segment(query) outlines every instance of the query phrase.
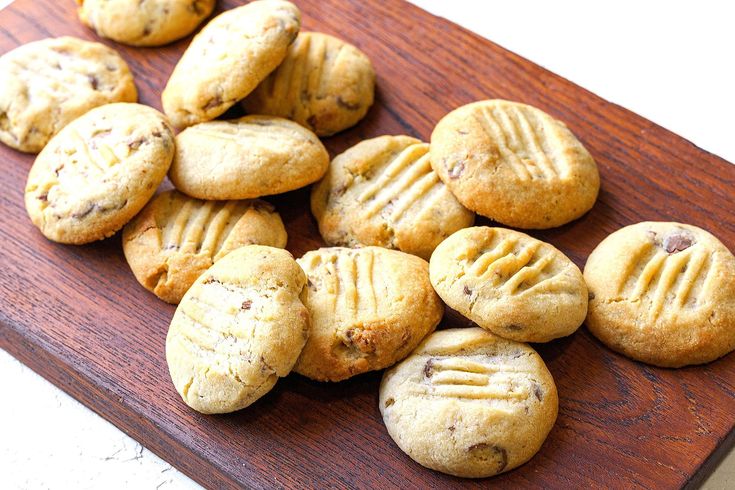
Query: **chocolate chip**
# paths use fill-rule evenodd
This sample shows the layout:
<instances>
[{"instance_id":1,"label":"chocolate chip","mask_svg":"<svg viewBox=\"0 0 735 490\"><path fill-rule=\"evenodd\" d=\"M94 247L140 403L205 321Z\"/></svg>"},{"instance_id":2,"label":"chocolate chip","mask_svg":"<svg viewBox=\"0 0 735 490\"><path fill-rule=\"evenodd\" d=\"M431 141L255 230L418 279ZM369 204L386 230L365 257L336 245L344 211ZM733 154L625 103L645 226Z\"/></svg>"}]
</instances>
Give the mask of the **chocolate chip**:
<instances>
[{"instance_id":1,"label":"chocolate chip","mask_svg":"<svg viewBox=\"0 0 735 490\"><path fill-rule=\"evenodd\" d=\"M447 167L448 169L448 174L451 179L458 179L464 170L465 166L465 162L463 161L458 161L460 162L455 162L453 166L451 168Z\"/></svg>"},{"instance_id":2,"label":"chocolate chip","mask_svg":"<svg viewBox=\"0 0 735 490\"><path fill-rule=\"evenodd\" d=\"M434 359L432 358L427 361L423 370L424 374L427 378L431 377L433 373Z\"/></svg>"},{"instance_id":3,"label":"chocolate chip","mask_svg":"<svg viewBox=\"0 0 735 490\"><path fill-rule=\"evenodd\" d=\"M241 306L242 310L248 310L251 308L252 302L250 299L243 301L242 305Z\"/></svg>"},{"instance_id":4,"label":"chocolate chip","mask_svg":"<svg viewBox=\"0 0 735 490\"><path fill-rule=\"evenodd\" d=\"M38 200L46 202L48 201L48 193L45 193L38 196L37 197Z\"/></svg>"},{"instance_id":5,"label":"chocolate chip","mask_svg":"<svg viewBox=\"0 0 735 490\"><path fill-rule=\"evenodd\" d=\"M99 86L99 80L95 75L89 74L87 76L89 81L91 85L94 90L97 90Z\"/></svg>"},{"instance_id":6,"label":"chocolate chip","mask_svg":"<svg viewBox=\"0 0 735 490\"><path fill-rule=\"evenodd\" d=\"M388 398L385 403L385 408L387 408L391 406L395 403L395 399L393 398Z\"/></svg>"},{"instance_id":7,"label":"chocolate chip","mask_svg":"<svg viewBox=\"0 0 735 490\"><path fill-rule=\"evenodd\" d=\"M505 329L512 331L519 331L523 329L524 328L522 325L514 324L509 324L505 326Z\"/></svg>"},{"instance_id":8,"label":"chocolate chip","mask_svg":"<svg viewBox=\"0 0 735 490\"><path fill-rule=\"evenodd\" d=\"M464 285L463 289L463 293L466 295L470 295L472 294L472 290L466 285Z\"/></svg>"},{"instance_id":9,"label":"chocolate chip","mask_svg":"<svg viewBox=\"0 0 735 490\"><path fill-rule=\"evenodd\" d=\"M350 103L346 101L341 97L337 97L336 102L338 106L347 110L354 111L360 109L361 105L358 103Z\"/></svg>"},{"instance_id":10,"label":"chocolate chip","mask_svg":"<svg viewBox=\"0 0 735 490\"><path fill-rule=\"evenodd\" d=\"M542 400L542 397L543 393L541 388L538 384L534 383L534 386L533 391L536 398L540 401Z\"/></svg>"},{"instance_id":11,"label":"chocolate chip","mask_svg":"<svg viewBox=\"0 0 735 490\"><path fill-rule=\"evenodd\" d=\"M87 216L95 209L96 205L94 204L89 204L87 208L80 212L71 214L73 215L71 216L76 219L81 219Z\"/></svg>"},{"instance_id":12,"label":"chocolate chip","mask_svg":"<svg viewBox=\"0 0 735 490\"><path fill-rule=\"evenodd\" d=\"M142 144L146 142L145 138L141 137L128 143L128 147L132 150L138 150Z\"/></svg>"},{"instance_id":13,"label":"chocolate chip","mask_svg":"<svg viewBox=\"0 0 735 490\"><path fill-rule=\"evenodd\" d=\"M467 452L480 452L487 453L480 456L480 459L487 460L491 457L499 459L496 471L498 473L502 472L506 467L508 463L508 458L506 449L496 445L485 443L480 443L470 446L467 450Z\"/></svg>"},{"instance_id":14,"label":"chocolate chip","mask_svg":"<svg viewBox=\"0 0 735 490\"><path fill-rule=\"evenodd\" d=\"M667 253L672 254L683 251L692 246L694 242L694 238L692 234L685 230L676 230L671 232L664 238L663 245L664 248Z\"/></svg>"},{"instance_id":15,"label":"chocolate chip","mask_svg":"<svg viewBox=\"0 0 735 490\"><path fill-rule=\"evenodd\" d=\"M450 432L454 432L456 429L454 425L452 425L448 427L448 429Z\"/></svg>"},{"instance_id":16,"label":"chocolate chip","mask_svg":"<svg viewBox=\"0 0 735 490\"><path fill-rule=\"evenodd\" d=\"M594 292L590 291L588 293L588 300L590 301L594 300L596 296Z\"/></svg>"}]
</instances>

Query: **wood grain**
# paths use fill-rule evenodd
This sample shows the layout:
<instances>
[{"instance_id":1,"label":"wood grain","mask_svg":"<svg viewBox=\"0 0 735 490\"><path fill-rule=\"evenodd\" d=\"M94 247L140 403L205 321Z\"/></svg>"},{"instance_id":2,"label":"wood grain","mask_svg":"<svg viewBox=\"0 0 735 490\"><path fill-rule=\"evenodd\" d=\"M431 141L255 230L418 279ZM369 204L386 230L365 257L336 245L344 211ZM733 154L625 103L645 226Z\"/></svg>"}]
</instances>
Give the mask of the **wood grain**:
<instances>
[{"instance_id":1,"label":"wood grain","mask_svg":"<svg viewBox=\"0 0 735 490\"><path fill-rule=\"evenodd\" d=\"M393 443L384 429L377 407L378 372L337 384L314 383L294 374L279 382L273 391L245 411L226 416L202 416L188 409L180 400L169 379L164 358L164 338L173 309L139 287L125 263L118 237L84 247L61 246L46 241L29 222L23 207L23 187L33 158L2 147L0 190L0 346L207 487L366 487L397 488L483 486L489 481L464 481L427 470L412 462ZM596 158L603 179L599 201L588 215L562 228L532 234L559 247L580 266L599 240L621 226L643 220L676 220L695 224L715 233L732 250L735 246L733 203L735 167L667 131L463 29L398 0L377 1L296 0L304 14L304 28L335 34L361 47L375 63L379 86L376 105L358 127L325 141L332 155L369 136L403 133L427 139L437 119L458 105L493 96L530 103L565 121ZM702 367L668 370L645 366L609 352L584 329L570 337L537 347L558 383L561 416L540 453L527 465L491 480L500 487L566 487L666 488L695 485L705 474L697 471L732 444L735 407L735 354ZM66 34L96 40L95 34L78 24L73 0L18 0L0 14L0 54L31 40ZM160 109L160 91L188 39L163 49L133 49L113 44L132 66L143 102ZM297 256L322 244L308 211L307 192L302 190L272 199L282 214L290 236L289 247ZM243 2L223 1L220 7L227 8Z\"/></svg>"}]
</instances>

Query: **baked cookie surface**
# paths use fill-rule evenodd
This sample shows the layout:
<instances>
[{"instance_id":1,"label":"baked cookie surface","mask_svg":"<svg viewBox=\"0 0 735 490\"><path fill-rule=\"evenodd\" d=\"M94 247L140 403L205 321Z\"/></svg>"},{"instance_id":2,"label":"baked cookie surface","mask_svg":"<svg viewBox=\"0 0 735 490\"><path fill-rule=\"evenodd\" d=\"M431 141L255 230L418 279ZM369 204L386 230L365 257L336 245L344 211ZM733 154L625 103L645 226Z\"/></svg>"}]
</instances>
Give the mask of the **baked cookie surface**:
<instances>
[{"instance_id":1,"label":"baked cookie surface","mask_svg":"<svg viewBox=\"0 0 735 490\"><path fill-rule=\"evenodd\" d=\"M217 262L195 281L180 303L171 322L166 341L166 358L173 383L186 404L201 413L227 413L246 407L271 390L279 378L290 372L308 336L310 315L298 297L307 281L303 272L287 251L259 245L248 245L235 250Z\"/></svg>"},{"instance_id":2,"label":"baked cookie surface","mask_svg":"<svg viewBox=\"0 0 735 490\"><path fill-rule=\"evenodd\" d=\"M300 26L300 12L296 6L286 0L258 0L224 12L213 19L197 34L175 67L162 94L162 104L165 112L175 126L180 128L214 119L246 96L279 65L286 55L289 46L297 36Z\"/></svg>"},{"instance_id":3,"label":"baked cookie surface","mask_svg":"<svg viewBox=\"0 0 735 490\"><path fill-rule=\"evenodd\" d=\"M420 258L400 252L377 247L354 249L332 247L308 252L297 261L307 275L308 285L301 297L311 314L312 322L311 335L294 369L298 373L319 381L340 381L361 373L390 366L407 355L442 319L443 305L431 286L428 276L428 264Z\"/></svg>"},{"instance_id":4,"label":"baked cookie surface","mask_svg":"<svg viewBox=\"0 0 735 490\"><path fill-rule=\"evenodd\" d=\"M101 44L70 37L47 38L26 44L0 56L0 141L11 147L26 152L39 153L49 140L70 122L95 107L114 102L136 102L137 94L132 75L126 63L116 51Z\"/></svg>"},{"instance_id":5,"label":"baked cookie surface","mask_svg":"<svg viewBox=\"0 0 735 490\"><path fill-rule=\"evenodd\" d=\"M200 201L173 190L160 193L123 229L123 248L127 261L140 284L163 300L174 304L178 303L195 280L215 262L233 250L242 246L253 244L282 248L286 246L287 236L282 220L271 204L261 200L231 201Z\"/></svg>"},{"instance_id":6,"label":"baked cookie surface","mask_svg":"<svg viewBox=\"0 0 735 490\"><path fill-rule=\"evenodd\" d=\"M610 348L636 360L664 367L676 367L711 362L735 349L735 257L719 240L705 230L687 224L658 222L642 222L616 231L603 240L589 256L583 273L590 291L589 310L586 323L591 332Z\"/></svg>"},{"instance_id":7,"label":"baked cookie surface","mask_svg":"<svg viewBox=\"0 0 735 490\"><path fill-rule=\"evenodd\" d=\"M600 182L596 164L588 152L564 124L538 109L528 105L501 100L486 100L465 105L446 115L436 126L431 137L431 159L433 168L459 201L470 210L509 226L538 229L557 227L580 217L592 207L597 198Z\"/></svg>"},{"instance_id":8,"label":"baked cookie surface","mask_svg":"<svg viewBox=\"0 0 735 490\"><path fill-rule=\"evenodd\" d=\"M580 269L561 252L551 245L519 232L503 228L473 227L458 231L439 245L431 257L430 274L432 285L447 305L484 328L502 337L522 342L544 342L573 333L583 322L587 313L588 291Z\"/></svg>"},{"instance_id":9,"label":"baked cookie surface","mask_svg":"<svg viewBox=\"0 0 735 490\"><path fill-rule=\"evenodd\" d=\"M82 244L109 237L122 227L141 210L154 193L166 174L174 154L174 138L172 130L163 114L147 106L130 103L114 103L93 109L69 124L50 141L37 157L29 173L25 191L25 203L28 214L32 221L48 239L63 243Z\"/></svg>"},{"instance_id":10,"label":"baked cookie surface","mask_svg":"<svg viewBox=\"0 0 735 490\"><path fill-rule=\"evenodd\" d=\"M408 358L385 373L379 389L379 407L387 430L400 449L417 462L425 467L460 477L478 478L492 476L512 469L526 462L539 450L555 422L558 411L558 395L553 379L540 356L528 345L504 339L477 327L440 330L427 337Z\"/></svg>"},{"instance_id":11,"label":"baked cookie surface","mask_svg":"<svg viewBox=\"0 0 735 490\"><path fill-rule=\"evenodd\" d=\"M321 142L313 133L294 122L281 118L266 116L246 116L240 119L228 121L212 121L189 127L176 136L176 154L169 175L176 188L192 197L217 200L246 199L286 192L310 184L323 176L329 164L329 155Z\"/></svg>"},{"instance_id":12,"label":"baked cookie surface","mask_svg":"<svg viewBox=\"0 0 735 490\"><path fill-rule=\"evenodd\" d=\"M170 43L191 33L213 10L216 0L77 0L80 20L89 27L95 30L98 35L115 41L134 46L158 46Z\"/></svg>"},{"instance_id":13,"label":"baked cookie surface","mask_svg":"<svg viewBox=\"0 0 735 490\"><path fill-rule=\"evenodd\" d=\"M428 259L436 246L449 235L462 228L472 225L475 215L461 205L432 169L429 160L429 145L409 136L382 136L361 142L333 159L325 176L312 190L311 201L312 211L318 222L321 235L327 243L334 245L356 246L360 244L380 246L397 249Z\"/></svg>"},{"instance_id":14,"label":"baked cookie surface","mask_svg":"<svg viewBox=\"0 0 735 490\"><path fill-rule=\"evenodd\" d=\"M356 47L330 35L316 32L301 32L289 49L285 59L243 102L243 106L248 113L273 115L287 118L295 121L321 136L328 136L353 126L364 117L374 100L375 71L368 57Z\"/></svg>"}]
</instances>

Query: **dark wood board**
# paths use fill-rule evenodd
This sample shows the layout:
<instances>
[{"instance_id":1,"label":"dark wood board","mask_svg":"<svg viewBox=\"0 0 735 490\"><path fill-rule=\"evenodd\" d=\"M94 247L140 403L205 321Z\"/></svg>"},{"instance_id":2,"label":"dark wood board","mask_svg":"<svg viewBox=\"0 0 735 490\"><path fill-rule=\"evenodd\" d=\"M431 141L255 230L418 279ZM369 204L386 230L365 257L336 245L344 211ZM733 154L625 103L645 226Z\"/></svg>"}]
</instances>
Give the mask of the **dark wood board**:
<instances>
[{"instance_id":1,"label":"dark wood board","mask_svg":"<svg viewBox=\"0 0 735 490\"><path fill-rule=\"evenodd\" d=\"M205 486L210 488L249 487L417 487L484 486L664 488L695 486L732 443L735 407L735 354L705 366L671 370L648 367L608 351L583 328L569 338L537 346L555 378L560 394L560 417L541 451L529 464L491 480L471 481L449 477L420 467L398 449L385 431L377 407L378 372L337 384L319 384L293 374L279 382L274 390L249 408L228 416L202 416L183 405L170 382L164 357L164 339L174 308L161 302L137 284L122 256L119 236L84 247L62 246L46 241L31 224L23 207L23 187L33 158L1 146L0 151L0 346ZM463 29L399 0L296 0L302 10L305 28L335 34L359 46L373 59L378 75L378 102L360 126L325 141L332 155L367 137L405 133L427 139L439 118L456 106L479 99L499 97L533 104L566 122L597 159L603 181L600 197L592 212L562 228L531 234L555 244L581 266L596 243L621 226L644 220L673 220L696 224L715 233L731 249L735 249L735 217L733 212L734 166L654 124L579 87ZM78 23L73 0L18 0L0 13L0 54L28 41L66 34L94 40L96 36ZM134 49L104 41L120 51L132 67L143 102L160 109L160 91L188 39L162 49ZM289 230L289 248L297 256L322 244L308 211L306 190L273 198ZM244 2L223 1L220 8L228 8Z\"/></svg>"}]
</instances>

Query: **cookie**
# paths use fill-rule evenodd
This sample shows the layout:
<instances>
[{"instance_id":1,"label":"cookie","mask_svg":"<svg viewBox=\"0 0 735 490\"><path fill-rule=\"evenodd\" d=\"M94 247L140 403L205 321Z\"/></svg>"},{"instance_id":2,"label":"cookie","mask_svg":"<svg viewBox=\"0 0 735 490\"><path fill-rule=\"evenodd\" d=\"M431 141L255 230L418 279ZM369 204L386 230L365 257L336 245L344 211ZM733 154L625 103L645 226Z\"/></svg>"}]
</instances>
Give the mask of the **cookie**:
<instances>
[{"instance_id":1,"label":"cookie","mask_svg":"<svg viewBox=\"0 0 735 490\"><path fill-rule=\"evenodd\" d=\"M162 103L164 111L176 127L184 127L214 119L250 93L271 72L278 66L285 57L289 46L297 36L300 26L300 12L296 6L286 0L258 0L222 13L209 22L194 38L176 66L162 94Z\"/></svg>"},{"instance_id":2,"label":"cookie","mask_svg":"<svg viewBox=\"0 0 735 490\"><path fill-rule=\"evenodd\" d=\"M95 108L73 121L52 138L36 159L29 173L25 191L25 205L31 220L48 239L61 243L82 244L109 237L121 228L143 208L165 176L174 155L174 138L172 130L163 115L148 106L129 103L116 103Z\"/></svg>"},{"instance_id":3,"label":"cookie","mask_svg":"<svg viewBox=\"0 0 735 490\"><path fill-rule=\"evenodd\" d=\"M620 229L603 240L589 256L583 273L590 291L589 311L586 324L591 332L610 348L633 359L663 367L676 367L711 362L735 349L735 257L719 240L705 230L687 224L658 222L643 222Z\"/></svg>"},{"instance_id":4,"label":"cookie","mask_svg":"<svg viewBox=\"0 0 735 490\"><path fill-rule=\"evenodd\" d=\"M519 232L502 228L474 227L458 231L439 245L431 257L430 274L432 285L447 305L485 329L503 337L521 342L544 342L573 333L584 321L587 311L588 291L580 269L561 252L551 245Z\"/></svg>"},{"instance_id":5,"label":"cookie","mask_svg":"<svg viewBox=\"0 0 735 490\"><path fill-rule=\"evenodd\" d=\"M321 235L328 244L354 246L361 244L374 245L398 249L428 259L436 246L450 234L473 223L475 215L460 204L432 169L429 160L429 145L409 136L382 136L361 142L333 159L326 176L312 189L311 202L312 211L318 222Z\"/></svg>"},{"instance_id":6,"label":"cookie","mask_svg":"<svg viewBox=\"0 0 735 490\"><path fill-rule=\"evenodd\" d=\"M431 159L433 168L461 203L469 209L508 226L523 228L542 229L560 226L580 217L592 207L597 198L600 182L596 164L589 153L565 125L538 109L527 105L501 100L486 100L463 106L448 114L438 123L431 136Z\"/></svg>"},{"instance_id":7,"label":"cookie","mask_svg":"<svg viewBox=\"0 0 735 490\"><path fill-rule=\"evenodd\" d=\"M375 72L369 58L354 46L332 36L316 32L301 32L291 46L284 60L242 103L246 111L253 114L268 114L287 118L295 121L321 136L328 136L353 126L363 118L374 101Z\"/></svg>"},{"instance_id":8,"label":"cookie","mask_svg":"<svg viewBox=\"0 0 735 490\"><path fill-rule=\"evenodd\" d=\"M385 373L379 390L379 407L388 432L400 449L418 463L428 468L460 477L478 478L492 476L520 466L537 453L554 424L558 411L558 395L553 379L543 361L533 349L525 344L503 339L477 327L442 330L431 335L405 360Z\"/></svg>"},{"instance_id":9,"label":"cookie","mask_svg":"<svg viewBox=\"0 0 735 490\"><path fill-rule=\"evenodd\" d=\"M176 155L170 171L169 178L179 190L193 197L212 200L246 199L286 192L305 186L321 178L329 166L329 155L320 140L311 132L294 122L285 119L267 116L247 116L240 119L228 121L213 121L196 125L186 129L176 137Z\"/></svg>"},{"instance_id":10,"label":"cookie","mask_svg":"<svg viewBox=\"0 0 735 490\"><path fill-rule=\"evenodd\" d=\"M134 46L158 46L170 43L191 33L213 10L216 0L76 0L79 7L78 11L80 19L87 26L95 30L98 35L122 43Z\"/></svg>"},{"instance_id":11,"label":"cookie","mask_svg":"<svg viewBox=\"0 0 735 490\"><path fill-rule=\"evenodd\" d=\"M307 280L288 251L259 245L248 245L235 250L217 262L198 278L179 304L170 325L166 341L166 359L175 388L188 406L202 413L228 413L248 406L271 390L279 378L288 375L298 357L309 333L309 313L298 298Z\"/></svg>"},{"instance_id":12,"label":"cookie","mask_svg":"<svg viewBox=\"0 0 735 490\"><path fill-rule=\"evenodd\" d=\"M59 37L46 39L26 44L4 54L0 60L0 141L11 147L24 152L39 153L50 139L70 122L95 107L114 102L136 102L137 93L130 70L125 62L116 51L101 44L85 41L71 37Z\"/></svg>"},{"instance_id":13,"label":"cookie","mask_svg":"<svg viewBox=\"0 0 735 490\"><path fill-rule=\"evenodd\" d=\"M400 252L377 247L353 249L335 247L309 251L297 261L307 275L308 286L302 295L302 300L309 310L312 318L311 335L294 369L298 373L319 381L340 381L358 374L390 366L407 355L441 321L443 310L442 303L431 287L428 276L428 264L420 258Z\"/></svg>"},{"instance_id":14,"label":"cookie","mask_svg":"<svg viewBox=\"0 0 735 490\"><path fill-rule=\"evenodd\" d=\"M215 262L233 250L245 245L256 244L282 248L287 244L287 234L280 217L271 204L260 200L248 201L203 201L191 198L176 191L167 191L156 196L123 230L123 248L127 261L139 283L165 301L176 304L197 278Z\"/></svg>"}]
</instances>

